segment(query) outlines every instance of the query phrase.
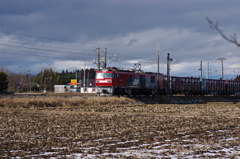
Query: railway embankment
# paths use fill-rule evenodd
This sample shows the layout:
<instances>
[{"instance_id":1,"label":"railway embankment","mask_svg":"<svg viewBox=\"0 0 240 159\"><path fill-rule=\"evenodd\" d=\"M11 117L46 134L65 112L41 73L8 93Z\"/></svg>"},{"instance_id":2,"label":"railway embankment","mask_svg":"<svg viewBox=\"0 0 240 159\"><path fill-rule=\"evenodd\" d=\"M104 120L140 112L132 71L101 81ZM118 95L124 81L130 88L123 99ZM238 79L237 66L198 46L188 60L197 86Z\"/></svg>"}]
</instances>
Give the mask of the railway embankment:
<instances>
[{"instance_id":1,"label":"railway embankment","mask_svg":"<svg viewBox=\"0 0 240 159\"><path fill-rule=\"evenodd\" d=\"M170 97L165 96L161 96L159 97L155 97L150 99L148 98L140 98L138 99L142 102L149 102L162 104L166 103L167 104L195 104L200 103L217 102L229 102L236 103L240 102L240 96L168 96Z\"/></svg>"}]
</instances>

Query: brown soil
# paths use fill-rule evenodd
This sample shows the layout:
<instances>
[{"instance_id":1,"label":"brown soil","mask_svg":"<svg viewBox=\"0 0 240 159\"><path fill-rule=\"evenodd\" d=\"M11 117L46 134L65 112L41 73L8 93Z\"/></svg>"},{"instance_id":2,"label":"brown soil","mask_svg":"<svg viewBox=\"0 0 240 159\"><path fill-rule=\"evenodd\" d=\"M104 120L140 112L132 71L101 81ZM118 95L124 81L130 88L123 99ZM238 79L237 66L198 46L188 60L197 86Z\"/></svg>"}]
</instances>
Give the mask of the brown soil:
<instances>
[{"instance_id":1,"label":"brown soil","mask_svg":"<svg viewBox=\"0 0 240 159\"><path fill-rule=\"evenodd\" d=\"M43 96L18 96L4 97L0 98L0 158L92 158L238 158L240 150L239 144L240 138L240 104L239 97L196 97L174 96L169 99L165 97L155 98L148 98L142 97L138 98L96 97L75 97L75 95L67 96L52 96L48 94Z\"/></svg>"}]
</instances>

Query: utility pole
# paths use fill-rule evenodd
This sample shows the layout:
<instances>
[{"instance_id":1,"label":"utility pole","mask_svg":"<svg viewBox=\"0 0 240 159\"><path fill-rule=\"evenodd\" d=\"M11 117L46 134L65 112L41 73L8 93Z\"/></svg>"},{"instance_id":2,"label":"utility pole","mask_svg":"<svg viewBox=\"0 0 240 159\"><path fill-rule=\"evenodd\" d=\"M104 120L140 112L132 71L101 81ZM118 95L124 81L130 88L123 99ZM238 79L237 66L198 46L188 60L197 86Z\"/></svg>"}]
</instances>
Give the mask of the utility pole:
<instances>
[{"instance_id":1,"label":"utility pole","mask_svg":"<svg viewBox=\"0 0 240 159\"><path fill-rule=\"evenodd\" d=\"M84 87L84 94L85 92L85 61L87 60L84 60L84 83L83 81Z\"/></svg>"},{"instance_id":2,"label":"utility pole","mask_svg":"<svg viewBox=\"0 0 240 159\"><path fill-rule=\"evenodd\" d=\"M222 80L224 80L224 73L223 60L226 60L226 58L219 58L216 60L221 60L222 64Z\"/></svg>"},{"instance_id":3,"label":"utility pole","mask_svg":"<svg viewBox=\"0 0 240 159\"><path fill-rule=\"evenodd\" d=\"M77 82L78 84L77 79L77 69L75 73L76 79L76 85L77 87Z\"/></svg>"},{"instance_id":4,"label":"utility pole","mask_svg":"<svg viewBox=\"0 0 240 159\"><path fill-rule=\"evenodd\" d=\"M209 62L207 62L206 75L206 79L209 79Z\"/></svg>"},{"instance_id":5,"label":"utility pole","mask_svg":"<svg viewBox=\"0 0 240 159\"><path fill-rule=\"evenodd\" d=\"M160 62L159 64L159 58L160 54L158 49L157 54L157 58L158 62L157 66L158 64L157 68L158 66L157 71L158 75L157 73L158 76L157 77L159 80L159 70L160 72L159 66Z\"/></svg>"},{"instance_id":6,"label":"utility pole","mask_svg":"<svg viewBox=\"0 0 240 159\"><path fill-rule=\"evenodd\" d=\"M101 58L100 47L96 48L96 49L98 53L98 58L97 63L95 58L93 63L96 64L97 64L98 69L99 71L101 67L105 69L107 66L107 48L104 49L104 57L102 61Z\"/></svg>"},{"instance_id":7,"label":"utility pole","mask_svg":"<svg viewBox=\"0 0 240 159\"><path fill-rule=\"evenodd\" d=\"M89 82L89 72L88 70L87 82L87 88L88 90Z\"/></svg>"},{"instance_id":8,"label":"utility pole","mask_svg":"<svg viewBox=\"0 0 240 159\"><path fill-rule=\"evenodd\" d=\"M170 77L171 79L170 72L170 61L172 61L176 62L178 61L171 58L170 57L170 53L167 53L167 95L169 100L169 96L172 94L171 89L171 80Z\"/></svg>"},{"instance_id":9,"label":"utility pole","mask_svg":"<svg viewBox=\"0 0 240 159\"><path fill-rule=\"evenodd\" d=\"M31 76L30 78L31 74L30 76L30 70L28 71L29 73L29 81L30 93L31 91Z\"/></svg>"},{"instance_id":10,"label":"utility pole","mask_svg":"<svg viewBox=\"0 0 240 159\"><path fill-rule=\"evenodd\" d=\"M158 67L157 80L157 87L158 97L160 92L159 93L160 89L159 91L159 57L160 51L158 49L157 53L158 57Z\"/></svg>"},{"instance_id":11,"label":"utility pole","mask_svg":"<svg viewBox=\"0 0 240 159\"><path fill-rule=\"evenodd\" d=\"M202 94L202 82L203 84L202 79L202 60L200 60L200 70L199 68L200 72L200 91Z\"/></svg>"},{"instance_id":12,"label":"utility pole","mask_svg":"<svg viewBox=\"0 0 240 159\"><path fill-rule=\"evenodd\" d=\"M159 62L160 56L160 47L159 49L160 44L159 42L156 46L157 60L157 96L161 95L160 94L160 87L159 83L160 79L159 75L160 71L160 60Z\"/></svg>"},{"instance_id":13,"label":"utility pole","mask_svg":"<svg viewBox=\"0 0 240 159\"><path fill-rule=\"evenodd\" d=\"M166 91L167 95L168 100L169 99L170 93L170 89L169 91L170 85L169 87L170 81L170 53L167 53L167 91L166 89L167 93Z\"/></svg>"},{"instance_id":14,"label":"utility pole","mask_svg":"<svg viewBox=\"0 0 240 159\"><path fill-rule=\"evenodd\" d=\"M100 47L96 48L96 49L98 53L98 63L97 61L98 70L100 70Z\"/></svg>"},{"instance_id":15,"label":"utility pole","mask_svg":"<svg viewBox=\"0 0 240 159\"><path fill-rule=\"evenodd\" d=\"M104 51L104 67L106 70L107 66L107 48L105 48Z\"/></svg>"},{"instance_id":16,"label":"utility pole","mask_svg":"<svg viewBox=\"0 0 240 159\"><path fill-rule=\"evenodd\" d=\"M200 81L202 81L202 60L200 60L200 70L199 68L200 72Z\"/></svg>"}]
</instances>

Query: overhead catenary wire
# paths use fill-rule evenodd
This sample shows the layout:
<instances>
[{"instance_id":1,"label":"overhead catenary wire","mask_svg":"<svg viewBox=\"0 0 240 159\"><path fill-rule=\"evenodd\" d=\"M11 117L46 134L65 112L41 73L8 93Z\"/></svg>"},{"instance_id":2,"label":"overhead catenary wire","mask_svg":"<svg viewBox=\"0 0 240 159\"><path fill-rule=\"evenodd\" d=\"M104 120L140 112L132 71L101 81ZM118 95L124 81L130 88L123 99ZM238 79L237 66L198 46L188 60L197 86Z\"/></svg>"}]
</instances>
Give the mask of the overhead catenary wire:
<instances>
[{"instance_id":1,"label":"overhead catenary wire","mask_svg":"<svg viewBox=\"0 0 240 159\"><path fill-rule=\"evenodd\" d=\"M126 47L144 48L142 47L151 48L155 48L155 43L154 46L146 45L145 46L141 45L141 46L137 45L111 44L95 43L79 41L73 41L69 40L59 39L44 37L34 36L30 35L18 34L10 32L0 31L0 33L9 34L26 37L33 38L43 39L51 41L57 41L62 42L64 43L60 43L62 46L61 47L52 43L50 44L52 45L47 45L46 41L45 45L41 45L34 43L24 43L13 41L5 41L5 43L0 43L0 45L4 45L8 47L8 49L12 49L11 50L5 51L4 50L0 53L13 54L17 54L27 56L47 57L68 60L66 59L73 60L84 60L91 61L96 57L96 53L91 49L83 49L83 44L86 45L93 45L97 46L100 45L115 47ZM119 60L113 61L119 63L123 62L128 63L133 63L127 61L135 60L139 61L144 60L140 63L148 64L152 64L157 61L149 62L147 62L152 60L150 59L147 59L140 56L125 55L120 58L115 58ZM161 47L165 49L170 50L171 53L175 53L184 55L190 57L192 57L199 60L216 61L215 59L208 59L192 55L185 52L179 51L175 49L170 48L162 44L161 43ZM166 63L166 62L164 58L160 58L161 63ZM75 46L78 46L73 48L68 45L71 43ZM196 61L189 58L187 62ZM120 56L124 53L118 52L117 55ZM18 48L21 50L14 50L14 48ZM30 50L34 50L34 52L27 52ZM75 45L77 44L81 44L81 46ZM109 53L113 54L110 49L110 53L108 50ZM49 60L55 60L53 59L46 59ZM61 44L63 44L67 47L65 47ZM55 53L60 53L58 54L53 54ZM19 44L20 45L15 45L15 44ZM91 48L95 48L97 47L93 47ZM152 59L154 61L154 57ZM181 62L181 60L177 61ZM143 53L142 56L144 55ZM153 54L154 55L154 51Z\"/></svg>"},{"instance_id":2,"label":"overhead catenary wire","mask_svg":"<svg viewBox=\"0 0 240 159\"><path fill-rule=\"evenodd\" d=\"M36 54L26 53L20 52L16 52L8 51L0 50L0 54L4 53L11 54L26 55L30 56L45 57L50 57L59 58L64 59L62 58L67 59L72 59L77 57L68 57L54 56L48 55Z\"/></svg>"},{"instance_id":3,"label":"overhead catenary wire","mask_svg":"<svg viewBox=\"0 0 240 159\"><path fill-rule=\"evenodd\" d=\"M5 31L0 31L0 33L16 35L16 36L20 36L32 38L42 39L54 41L57 41L71 43L76 43L92 45L96 45L113 46L130 47L148 47L155 48L155 43L154 46L150 46L144 45L146 46L140 45L142 46L138 45L132 45L124 44L126 45L122 44L121 45L117 44L109 44L95 43L79 41L74 41L62 39L58 39L54 38L44 37L29 35L16 33ZM166 49L172 52L174 51L176 53L180 54L184 54L184 55L192 57L197 59L202 60L202 59L210 61L214 59L207 59L200 57L202 58L180 51L179 51L175 49L170 48L162 44L161 43L161 47ZM63 49L67 49L68 48L60 47ZM46 46L49 47L54 47L52 46ZM89 50L84 50L87 51L91 51ZM130 58L130 56L127 57ZM34 44L29 44L32 45ZM79 50L81 50L80 48Z\"/></svg>"},{"instance_id":4,"label":"overhead catenary wire","mask_svg":"<svg viewBox=\"0 0 240 159\"><path fill-rule=\"evenodd\" d=\"M37 44L22 42L18 42L10 40L0 40L1 42L10 43L18 44L22 46L24 45L24 46L28 45L26 46L30 45L31 46L44 47L51 48L62 49L71 50L80 51L78 50L85 51L91 51L88 49L84 49L69 47L70 46L66 47L60 46L56 46L44 44ZM73 46L78 46L76 45L75 45Z\"/></svg>"},{"instance_id":5,"label":"overhead catenary wire","mask_svg":"<svg viewBox=\"0 0 240 159\"><path fill-rule=\"evenodd\" d=\"M136 46L125 44L127 45L111 44L95 43L86 42L80 41L75 41L60 39L51 38L47 37L43 37L30 35L15 33L6 31L0 31L0 33L10 34L20 36L35 38L49 40L54 41L58 41L72 43L88 44L89 45L97 45L112 46L123 46L127 47L125 46L132 47L153 47L151 46Z\"/></svg>"},{"instance_id":6,"label":"overhead catenary wire","mask_svg":"<svg viewBox=\"0 0 240 159\"><path fill-rule=\"evenodd\" d=\"M2 33L10 34L19 36L23 36L27 37L36 38L49 40L56 41L66 42L73 43L79 43L83 44L98 45L112 46L116 46L133 47L149 47L154 48L157 46L153 45L155 46L140 45L142 46L138 45L132 45L124 44L126 45L121 44L123 45L115 44L108 44L94 43L86 42L80 41L82 42L68 40L58 39L46 37L42 37L30 35L16 33L4 31L0 31ZM161 44L161 48L162 47L171 51L172 51L190 56L198 59L203 59L186 53L182 52L176 50L165 46L166 45Z\"/></svg>"},{"instance_id":7,"label":"overhead catenary wire","mask_svg":"<svg viewBox=\"0 0 240 159\"><path fill-rule=\"evenodd\" d=\"M28 47L23 46L19 46L15 45L7 44L0 43L0 45L11 46L21 48L34 50L41 51L47 51L60 53L75 54L80 52L69 52L65 51L53 50L38 48ZM82 53L81 51L81 54L86 54L87 56L87 53ZM88 51L90 51L89 49Z\"/></svg>"}]
</instances>

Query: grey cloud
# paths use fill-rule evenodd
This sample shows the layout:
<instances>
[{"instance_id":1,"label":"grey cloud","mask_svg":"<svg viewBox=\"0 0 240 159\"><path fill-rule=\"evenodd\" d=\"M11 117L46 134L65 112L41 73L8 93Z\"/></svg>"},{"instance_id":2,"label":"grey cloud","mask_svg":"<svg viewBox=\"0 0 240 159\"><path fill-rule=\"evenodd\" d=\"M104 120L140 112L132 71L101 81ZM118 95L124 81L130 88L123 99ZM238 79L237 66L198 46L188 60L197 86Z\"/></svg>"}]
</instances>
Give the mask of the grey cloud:
<instances>
[{"instance_id":1,"label":"grey cloud","mask_svg":"<svg viewBox=\"0 0 240 159\"><path fill-rule=\"evenodd\" d=\"M90 61L97 55L93 48L99 47L103 48L107 47L110 54L118 54L132 60L137 57L143 58L155 55L156 49L156 43L160 42L167 48L161 48L165 56L166 52L170 52L174 55L181 61L187 60L212 59L219 54L215 52L221 52L231 51L231 57L236 56L237 48L222 39L208 42L209 38L218 36L218 33L209 28L208 24L205 18L208 17L215 21L219 21L222 26L228 35L238 31L240 24L238 20L240 1L236 0L229 1L221 0L203 0L199 1L185 0L171 0L167 1L161 0L133 0L129 1L125 0L118 1L108 0L93 0L89 1L81 0L50 0L52 1L32 0L17 1L15 0L2 0L0 3L0 31L2 31L24 35L32 35L30 36L21 36L5 33L0 33L0 40L5 36L11 36L10 42L16 42L36 45L41 44L44 46L31 46L44 49L46 50L32 50L20 48L17 51L45 55L54 55L51 57L40 56L35 59L29 58L31 56L18 54L1 54L8 59L16 57L23 62L18 65L30 67L34 61L37 64L46 63L53 64L53 60L79 60L86 59ZM15 52L17 48L6 47L0 46L1 51L5 49ZM51 50L64 51L62 52L45 51L49 49ZM157 30L161 31L152 33L151 30ZM65 48L73 48L76 50L66 49L62 49ZM59 39L59 41L49 39ZM46 45L51 47L46 49ZM72 57L72 53L77 55ZM137 37L129 36L132 34ZM47 37L45 38L36 38L38 37ZM145 35L149 32L149 35Z\"/></svg>"}]
</instances>

